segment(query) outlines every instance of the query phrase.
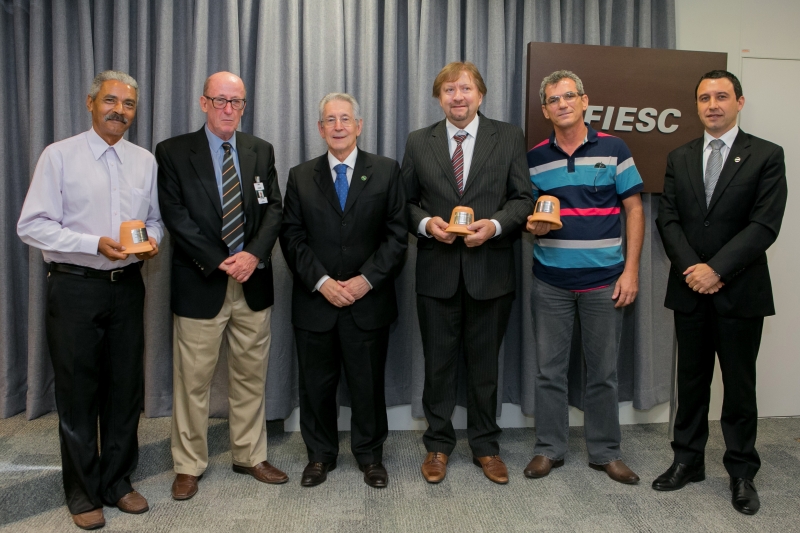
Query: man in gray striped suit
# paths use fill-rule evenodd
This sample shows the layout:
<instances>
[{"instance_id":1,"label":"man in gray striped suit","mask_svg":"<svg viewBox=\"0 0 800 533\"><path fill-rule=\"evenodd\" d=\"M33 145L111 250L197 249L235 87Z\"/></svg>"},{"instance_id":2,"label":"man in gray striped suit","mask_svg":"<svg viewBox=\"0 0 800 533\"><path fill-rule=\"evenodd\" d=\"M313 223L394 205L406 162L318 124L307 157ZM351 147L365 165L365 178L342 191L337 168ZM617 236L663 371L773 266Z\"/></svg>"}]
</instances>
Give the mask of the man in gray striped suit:
<instances>
[{"instance_id":1,"label":"man in gray striped suit","mask_svg":"<svg viewBox=\"0 0 800 533\"><path fill-rule=\"evenodd\" d=\"M498 438L501 431L496 422L498 362L499 349L507 326L516 286L512 243L520 236L520 227L533 210L522 131L516 126L489 119L478 112L487 88L473 63L455 62L445 66L434 80L433 91L445 114L445 119L409 134L401 173L406 190L409 229L417 238L416 284L418 311L425 361L423 407L429 426L423 438L428 453L422 465L423 476L430 484L444 480L448 458L456 444L455 432L450 419L456 404L457 361L463 347L467 371L468 436L475 464L481 467L488 478L497 483L508 483L507 468L499 456ZM475 220L467 227L473 234L461 237L445 231L452 211L457 205L473 208Z\"/></svg>"}]
</instances>

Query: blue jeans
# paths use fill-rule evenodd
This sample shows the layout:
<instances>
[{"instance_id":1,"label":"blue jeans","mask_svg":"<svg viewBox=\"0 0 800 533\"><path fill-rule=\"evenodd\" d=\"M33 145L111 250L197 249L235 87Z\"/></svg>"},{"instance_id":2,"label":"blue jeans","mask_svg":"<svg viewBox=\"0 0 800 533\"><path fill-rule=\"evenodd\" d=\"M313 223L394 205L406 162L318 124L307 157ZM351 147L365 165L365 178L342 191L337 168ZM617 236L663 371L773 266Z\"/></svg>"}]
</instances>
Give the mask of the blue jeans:
<instances>
[{"instance_id":1,"label":"blue jeans","mask_svg":"<svg viewBox=\"0 0 800 533\"><path fill-rule=\"evenodd\" d=\"M595 464L606 464L621 458L617 374L616 369L623 310L614 308L615 301L611 299L615 285L586 292L577 293L549 285L533 277L532 308L535 331L537 366L534 414L536 429L536 442L533 455L541 455L558 461L566 455L569 426L567 380L575 316L579 315L584 357L586 366L585 415L584 429L589 461Z\"/></svg>"}]
</instances>

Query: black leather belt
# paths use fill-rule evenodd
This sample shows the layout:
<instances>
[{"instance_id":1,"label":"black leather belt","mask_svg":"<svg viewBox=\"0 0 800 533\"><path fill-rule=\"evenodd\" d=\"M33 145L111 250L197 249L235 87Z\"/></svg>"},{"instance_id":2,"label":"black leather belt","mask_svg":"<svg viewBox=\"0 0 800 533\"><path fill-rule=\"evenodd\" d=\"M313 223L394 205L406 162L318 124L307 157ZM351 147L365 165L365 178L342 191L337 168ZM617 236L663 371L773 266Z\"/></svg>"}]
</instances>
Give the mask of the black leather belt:
<instances>
[{"instance_id":1,"label":"black leather belt","mask_svg":"<svg viewBox=\"0 0 800 533\"><path fill-rule=\"evenodd\" d=\"M108 280L112 282L120 281L133 276L139 273L141 266L141 262L137 262L120 269L112 270L101 270L68 264L58 263L50 263L49 272L58 272L81 276L85 278L101 279Z\"/></svg>"}]
</instances>

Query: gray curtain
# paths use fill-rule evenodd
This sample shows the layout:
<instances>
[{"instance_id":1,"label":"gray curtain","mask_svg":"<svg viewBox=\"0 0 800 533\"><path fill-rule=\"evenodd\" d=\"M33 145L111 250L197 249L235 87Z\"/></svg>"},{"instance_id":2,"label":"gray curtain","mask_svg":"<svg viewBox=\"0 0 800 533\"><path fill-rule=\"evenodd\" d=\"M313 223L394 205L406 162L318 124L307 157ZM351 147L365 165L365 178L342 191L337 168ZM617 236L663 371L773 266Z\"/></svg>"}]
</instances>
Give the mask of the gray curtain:
<instances>
[{"instance_id":1,"label":"gray curtain","mask_svg":"<svg viewBox=\"0 0 800 533\"><path fill-rule=\"evenodd\" d=\"M489 87L481 110L488 116L523 126L526 49L528 41L541 41L667 48L675 48L674 0L225 0L51 0L4 0L0 6L0 102L5 103L0 119L0 255L5 260L0 275L0 418L23 412L31 419L54 409L52 371L44 335L45 271L40 251L22 245L14 230L35 164L44 146L90 128L90 117L83 104L94 74L109 67L131 73L141 85L139 111L127 139L151 150L163 139L200 128L204 119L197 102L208 73L226 69L241 75L248 90L248 104L241 128L273 143L282 188L291 167L325 152L316 130L317 102L328 91L348 91L362 104L365 127L359 144L363 149L401 160L407 133L441 119L442 112L430 94L433 77L446 62L463 59L476 62ZM639 300L627 310L620 359L620 400L632 400L635 407L645 409L669 400L673 340L670 314L662 307L668 265L654 225L657 196L643 195L647 220ZM171 411L172 352L169 301L169 238L158 258L145 265L146 299L145 415L166 417ZM413 241L397 283L401 318L393 325L387 368L387 398L389 405L412 404L414 416L420 416L423 364L413 287L415 251ZM529 304L532 240L525 237L519 244L518 292L501 357L500 401L520 404L525 413L532 413L534 346ZM291 278L277 246L274 254L276 297L272 318L273 337L266 394L268 419L285 418L297 404L297 372L290 318ZM226 414L226 365L220 364L213 384L212 413ZM573 351L571 404L581 407L583 375L579 348Z\"/></svg>"}]
</instances>

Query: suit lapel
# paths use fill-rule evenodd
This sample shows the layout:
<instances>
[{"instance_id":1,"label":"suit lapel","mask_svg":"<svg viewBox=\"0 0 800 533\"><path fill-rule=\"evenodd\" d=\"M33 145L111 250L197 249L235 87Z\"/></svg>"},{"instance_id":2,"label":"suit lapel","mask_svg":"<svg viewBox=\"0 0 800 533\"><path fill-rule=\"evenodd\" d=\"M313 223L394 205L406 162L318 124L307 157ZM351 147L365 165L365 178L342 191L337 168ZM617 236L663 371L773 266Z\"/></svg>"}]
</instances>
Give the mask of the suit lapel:
<instances>
[{"instance_id":1,"label":"suit lapel","mask_svg":"<svg viewBox=\"0 0 800 533\"><path fill-rule=\"evenodd\" d=\"M446 120L442 120L434 127L431 133L431 146L434 157L446 175L450 184L457 195L459 194L455 176L449 151L449 141L445 124Z\"/></svg>"},{"instance_id":2,"label":"suit lapel","mask_svg":"<svg viewBox=\"0 0 800 533\"><path fill-rule=\"evenodd\" d=\"M318 160L314 170L314 181L320 189L322 194L337 212L341 215L342 211L335 189L332 176L331 171L326 152Z\"/></svg>"},{"instance_id":3,"label":"suit lapel","mask_svg":"<svg viewBox=\"0 0 800 533\"><path fill-rule=\"evenodd\" d=\"M238 155L243 202L243 209L246 215L246 235L252 235L256 218L253 214L253 210L258 206L254 187L254 179L256 167L257 157L250 144L238 133L236 133L236 146Z\"/></svg>"},{"instance_id":4,"label":"suit lapel","mask_svg":"<svg viewBox=\"0 0 800 533\"><path fill-rule=\"evenodd\" d=\"M195 134L196 138L190 159L197 175L201 186L206 192L221 221L222 218L222 209L219 191L216 181L216 176L214 171L212 158L210 149L204 128L201 128L201 130Z\"/></svg>"},{"instance_id":5,"label":"suit lapel","mask_svg":"<svg viewBox=\"0 0 800 533\"><path fill-rule=\"evenodd\" d=\"M745 161L750 155L750 148L749 136L740 129L734 141L721 172L708 207L708 211L711 211L721 195L732 180Z\"/></svg>"},{"instance_id":6,"label":"suit lapel","mask_svg":"<svg viewBox=\"0 0 800 533\"><path fill-rule=\"evenodd\" d=\"M368 184L372 175L372 166L371 159L367 157L367 153L359 149L357 156L352 177L350 183L344 211L344 215L350 210L361 192ZM367 178L362 180L362 177Z\"/></svg>"},{"instance_id":7,"label":"suit lapel","mask_svg":"<svg viewBox=\"0 0 800 533\"><path fill-rule=\"evenodd\" d=\"M708 209L706 205L704 180L703 173L703 137L695 141L686 154L686 165L689 175L689 180L693 189L698 203L703 213L706 214Z\"/></svg>"},{"instance_id":8,"label":"suit lapel","mask_svg":"<svg viewBox=\"0 0 800 533\"><path fill-rule=\"evenodd\" d=\"M496 136L496 129L492 123L485 117L481 115L471 162L469 174L468 174L464 191L464 196L475 181L478 181L480 176L479 172L488 159L496 145L497 141Z\"/></svg>"}]
</instances>

